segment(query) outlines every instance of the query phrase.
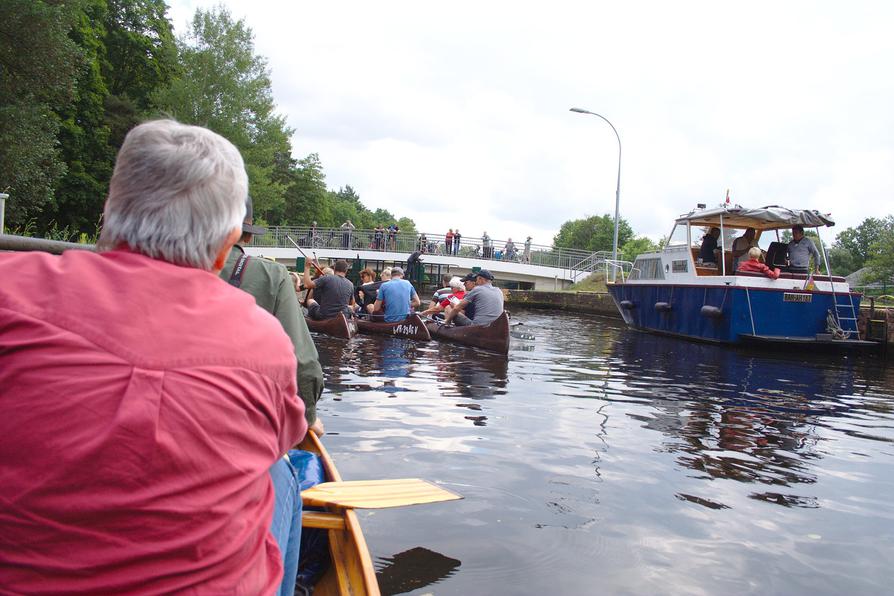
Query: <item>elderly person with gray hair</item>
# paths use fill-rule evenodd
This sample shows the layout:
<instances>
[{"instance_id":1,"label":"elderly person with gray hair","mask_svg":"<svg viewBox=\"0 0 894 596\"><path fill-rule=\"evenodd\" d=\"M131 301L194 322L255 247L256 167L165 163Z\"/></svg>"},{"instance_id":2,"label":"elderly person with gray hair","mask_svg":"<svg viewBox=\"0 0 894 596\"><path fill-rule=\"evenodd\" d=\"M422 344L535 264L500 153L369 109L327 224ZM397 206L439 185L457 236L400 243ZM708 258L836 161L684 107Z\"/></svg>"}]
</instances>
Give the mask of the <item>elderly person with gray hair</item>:
<instances>
[{"instance_id":1,"label":"elderly person with gray hair","mask_svg":"<svg viewBox=\"0 0 894 596\"><path fill-rule=\"evenodd\" d=\"M233 145L212 131L164 119L139 125L129 132L119 153L108 194L98 252L72 250L57 256L39 253L0 253L0 354L0 459L3 463L3 513L0 517L0 578L9 592L154 593L274 593L282 583L284 563L276 541L300 525L300 503L292 470L281 464L283 454L306 434L304 406L296 396L296 363L291 343L275 318L255 305L253 298L216 277L242 230L248 182L241 155ZM274 517L274 502L282 500L281 513ZM283 553L295 547L285 541Z\"/></svg>"}]
</instances>

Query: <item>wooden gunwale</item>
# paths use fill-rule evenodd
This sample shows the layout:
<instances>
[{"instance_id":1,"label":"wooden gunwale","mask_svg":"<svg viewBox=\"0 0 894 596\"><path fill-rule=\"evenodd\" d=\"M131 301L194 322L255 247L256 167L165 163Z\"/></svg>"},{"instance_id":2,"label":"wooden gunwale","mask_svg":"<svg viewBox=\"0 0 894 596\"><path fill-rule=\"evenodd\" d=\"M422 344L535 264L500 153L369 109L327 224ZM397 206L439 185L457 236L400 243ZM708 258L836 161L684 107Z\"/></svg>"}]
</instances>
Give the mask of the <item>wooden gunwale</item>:
<instances>
[{"instance_id":1,"label":"wooden gunwale","mask_svg":"<svg viewBox=\"0 0 894 596\"><path fill-rule=\"evenodd\" d=\"M381 334L418 340L423 341L427 341L431 340L431 335L424 322L418 314L413 312L403 321L391 323L385 322L371 321L363 319L357 319L356 321L359 332L369 334Z\"/></svg>"},{"instance_id":2,"label":"wooden gunwale","mask_svg":"<svg viewBox=\"0 0 894 596\"><path fill-rule=\"evenodd\" d=\"M326 507L326 515L312 515L308 511L303 515L308 517L308 524L302 523L306 527L324 527L328 533L332 565L314 587L314 595L319 596L379 596L380 592L371 557L356 514L352 508ZM309 431L299 448L319 455L328 481L341 481L342 479L332 459L317 436ZM341 518L342 523L332 518Z\"/></svg>"}]
</instances>

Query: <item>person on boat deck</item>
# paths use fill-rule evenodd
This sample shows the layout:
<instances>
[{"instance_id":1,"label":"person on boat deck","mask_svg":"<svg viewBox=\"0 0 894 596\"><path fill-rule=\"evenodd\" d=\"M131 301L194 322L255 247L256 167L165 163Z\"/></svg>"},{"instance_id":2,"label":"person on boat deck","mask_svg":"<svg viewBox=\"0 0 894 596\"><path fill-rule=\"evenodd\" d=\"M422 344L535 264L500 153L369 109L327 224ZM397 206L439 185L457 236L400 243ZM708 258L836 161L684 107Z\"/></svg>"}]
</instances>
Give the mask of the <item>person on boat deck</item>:
<instances>
[{"instance_id":1,"label":"person on boat deck","mask_svg":"<svg viewBox=\"0 0 894 596\"><path fill-rule=\"evenodd\" d=\"M305 262L304 281L304 286L314 290L314 298L308 300L308 316L316 320L324 320L332 318L343 312L348 316L353 316L354 296L354 286L346 277L348 266L346 260L337 260L334 265L332 275L323 275L312 280L310 276L310 262Z\"/></svg>"},{"instance_id":2,"label":"person on boat deck","mask_svg":"<svg viewBox=\"0 0 894 596\"><path fill-rule=\"evenodd\" d=\"M743 235L743 236L736 238L733 243L731 252L735 260L734 266L737 270L740 263L748 259L748 254L750 249L757 246L756 237L756 230L753 228L747 228Z\"/></svg>"},{"instance_id":3,"label":"person on boat deck","mask_svg":"<svg viewBox=\"0 0 894 596\"><path fill-rule=\"evenodd\" d=\"M771 268L760 261L762 253L761 249L757 247L752 247L748 253L749 259L741 262L737 271L762 273L768 277L774 280L778 278L781 272L778 268Z\"/></svg>"},{"instance_id":4,"label":"person on boat deck","mask_svg":"<svg viewBox=\"0 0 894 596\"><path fill-rule=\"evenodd\" d=\"M403 279L403 270L399 267L392 267L391 272L391 280L381 285L374 306L374 312L384 312L384 322L398 322L407 318L411 311L421 303L415 289L409 281Z\"/></svg>"},{"instance_id":5,"label":"person on boat deck","mask_svg":"<svg viewBox=\"0 0 894 596\"><path fill-rule=\"evenodd\" d=\"M217 278L231 248L241 235L249 180L237 148L215 132L169 120L143 122L128 132L119 151L109 187L97 251L69 250L58 256L38 252L0 253L0 453L3 503L0 513L0 583L5 593L116 593L271 594L294 587L301 511L294 470L282 456L306 434L304 405L297 395L294 347L277 319L256 305L252 297ZM289 536L287 548L279 548L276 538Z\"/></svg>"},{"instance_id":6,"label":"person on boat deck","mask_svg":"<svg viewBox=\"0 0 894 596\"><path fill-rule=\"evenodd\" d=\"M486 325L497 319L503 312L504 300L502 290L492 285L494 277L488 270L482 269L474 274L476 279L475 286L466 296L445 315L445 323L453 322L457 326L476 325ZM474 305L474 314L471 318L464 312L468 305Z\"/></svg>"},{"instance_id":7,"label":"person on boat deck","mask_svg":"<svg viewBox=\"0 0 894 596\"><path fill-rule=\"evenodd\" d=\"M800 225L796 225L791 228L792 238L788 245L789 264L788 271L795 273L803 273L818 272L821 259L819 252L812 240L804 235L804 228ZM812 255L813 259L813 266L811 269L810 259Z\"/></svg>"},{"instance_id":8,"label":"person on boat deck","mask_svg":"<svg viewBox=\"0 0 894 596\"><path fill-rule=\"evenodd\" d=\"M321 437L324 433L323 423L316 418L316 403L320 399L324 386L324 379L317 351L301 312L293 280L285 266L266 259L249 257L244 253L243 245L250 243L254 235L264 235L267 229L253 224L253 213L251 197L246 199L246 215L242 225L242 235L231 251L219 276L230 284L251 294L259 306L276 317L291 340L298 365L297 374L298 389L305 406L305 416L310 427Z\"/></svg>"},{"instance_id":9,"label":"person on boat deck","mask_svg":"<svg viewBox=\"0 0 894 596\"><path fill-rule=\"evenodd\" d=\"M372 313L379 288L384 282L380 281L375 281L375 272L368 267L360 271L360 285L356 288L355 297L359 311L365 316Z\"/></svg>"},{"instance_id":10,"label":"person on boat deck","mask_svg":"<svg viewBox=\"0 0 894 596\"><path fill-rule=\"evenodd\" d=\"M460 277L454 277L449 280L450 293L442 297L440 301L435 303L420 314L428 316L434 316L445 311L449 307L456 305L465 297L465 290L463 282Z\"/></svg>"},{"instance_id":11,"label":"person on boat deck","mask_svg":"<svg viewBox=\"0 0 894 596\"><path fill-rule=\"evenodd\" d=\"M703 263L717 263L718 241L720 234L720 229L716 227L711 227L708 233L704 236L699 253L699 257Z\"/></svg>"}]
</instances>

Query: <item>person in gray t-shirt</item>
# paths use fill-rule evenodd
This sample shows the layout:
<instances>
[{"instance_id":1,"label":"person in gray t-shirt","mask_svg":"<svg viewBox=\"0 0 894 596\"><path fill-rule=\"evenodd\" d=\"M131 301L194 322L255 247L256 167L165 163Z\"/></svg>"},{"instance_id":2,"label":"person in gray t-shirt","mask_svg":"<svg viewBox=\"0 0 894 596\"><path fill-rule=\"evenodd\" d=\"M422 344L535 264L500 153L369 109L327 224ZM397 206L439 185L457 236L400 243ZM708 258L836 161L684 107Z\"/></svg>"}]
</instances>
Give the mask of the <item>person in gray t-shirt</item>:
<instances>
[{"instance_id":1,"label":"person in gray t-shirt","mask_svg":"<svg viewBox=\"0 0 894 596\"><path fill-rule=\"evenodd\" d=\"M309 272L310 262L305 263L304 282L305 287L313 289L315 299L308 300L308 314L312 319L321 320L332 318L343 312L349 315L353 312L350 307L354 305L354 286L345 276L348 269L347 261L339 260L334 264L334 275L324 275L312 280Z\"/></svg>"},{"instance_id":2,"label":"person in gray t-shirt","mask_svg":"<svg viewBox=\"0 0 894 596\"><path fill-rule=\"evenodd\" d=\"M476 286L470 291L465 296L456 306L450 309L445 318L445 323L453 322L457 326L474 325L486 325L497 319L503 312L503 291L492 285L493 276L487 269L482 269L476 274ZM470 305L474 307L474 314L472 320L464 314L466 307Z\"/></svg>"}]
</instances>

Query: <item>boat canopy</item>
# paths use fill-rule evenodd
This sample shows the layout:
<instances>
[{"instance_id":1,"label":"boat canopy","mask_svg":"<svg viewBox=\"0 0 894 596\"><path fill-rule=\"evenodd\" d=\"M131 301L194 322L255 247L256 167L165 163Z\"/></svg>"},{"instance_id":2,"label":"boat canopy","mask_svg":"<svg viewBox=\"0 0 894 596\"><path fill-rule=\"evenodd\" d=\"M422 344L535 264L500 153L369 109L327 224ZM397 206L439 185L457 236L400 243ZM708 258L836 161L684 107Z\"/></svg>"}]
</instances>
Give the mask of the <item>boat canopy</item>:
<instances>
[{"instance_id":1,"label":"boat canopy","mask_svg":"<svg viewBox=\"0 0 894 596\"><path fill-rule=\"evenodd\" d=\"M778 206L767 206L759 208L748 208L737 206L722 206L718 208L695 210L678 218L677 223L689 222L691 226L719 227L722 219L724 227L743 228L754 228L759 231L785 228L797 225L808 227L834 226L834 222L828 214L822 214L815 210L793 210Z\"/></svg>"}]
</instances>

